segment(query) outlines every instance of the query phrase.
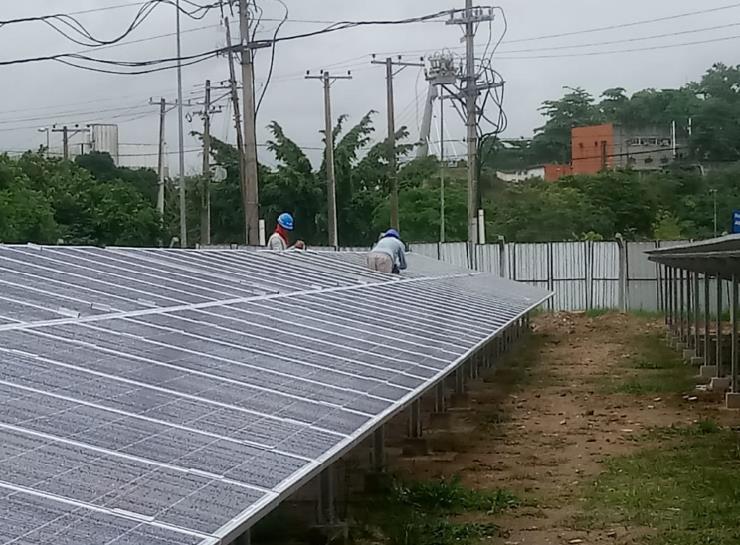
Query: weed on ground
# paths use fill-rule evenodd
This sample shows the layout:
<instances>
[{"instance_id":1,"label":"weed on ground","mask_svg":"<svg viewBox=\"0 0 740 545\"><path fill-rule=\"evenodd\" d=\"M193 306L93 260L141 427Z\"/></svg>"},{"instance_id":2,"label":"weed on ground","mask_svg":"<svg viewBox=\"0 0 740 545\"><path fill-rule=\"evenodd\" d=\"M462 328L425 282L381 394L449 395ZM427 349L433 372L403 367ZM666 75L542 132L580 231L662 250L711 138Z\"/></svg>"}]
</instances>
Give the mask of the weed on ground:
<instances>
[{"instance_id":1,"label":"weed on ground","mask_svg":"<svg viewBox=\"0 0 740 545\"><path fill-rule=\"evenodd\" d=\"M740 437L737 432L722 428L713 421L702 421L690 427L673 427L653 432L663 439L658 446L650 447L631 455L611 459L606 462L606 470L594 484L593 491L589 494L586 521L590 527L612 527L616 525L651 529L644 542L653 545L735 545L740 543L740 481L734 477L740 474Z\"/></svg>"},{"instance_id":2,"label":"weed on ground","mask_svg":"<svg viewBox=\"0 0 740 545\"><path fill-rule=\"evenodd\" d=\"M352 509L358 522L355 532L359 542L372 537L390 545L463 545L476 543L483 539L501 535L501 529L495 524L488 522L472 522L465 520L466 515L475 514L495 515L518 506L522 503L515 495L505 490L474 490L463 485L459 478L409 482L394 479L388 489L370 497Z\"/></svg>"}]
</instances>

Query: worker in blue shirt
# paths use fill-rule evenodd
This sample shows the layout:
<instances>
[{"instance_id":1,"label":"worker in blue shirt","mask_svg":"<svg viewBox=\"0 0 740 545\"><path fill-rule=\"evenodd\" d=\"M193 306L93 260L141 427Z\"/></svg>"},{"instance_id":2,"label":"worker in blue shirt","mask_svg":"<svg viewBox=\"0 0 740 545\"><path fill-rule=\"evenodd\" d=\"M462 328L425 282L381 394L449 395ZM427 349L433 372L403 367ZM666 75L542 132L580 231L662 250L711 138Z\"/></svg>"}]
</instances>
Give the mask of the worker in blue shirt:
<instances>
[{"instance_id":1,"label":"worker in blue shirt","mask_svg":"<svg viewBox=\"0 0 740 545\"><path fill-rule=\"evenodd\" d=\"M407 265L405 253L405 245L401 240L399 232L393 228L386 232L368 255L367 260L368 267L374 271L388 273L398 273L402 270L407 269Z\"/></svg>"}]
</instances>

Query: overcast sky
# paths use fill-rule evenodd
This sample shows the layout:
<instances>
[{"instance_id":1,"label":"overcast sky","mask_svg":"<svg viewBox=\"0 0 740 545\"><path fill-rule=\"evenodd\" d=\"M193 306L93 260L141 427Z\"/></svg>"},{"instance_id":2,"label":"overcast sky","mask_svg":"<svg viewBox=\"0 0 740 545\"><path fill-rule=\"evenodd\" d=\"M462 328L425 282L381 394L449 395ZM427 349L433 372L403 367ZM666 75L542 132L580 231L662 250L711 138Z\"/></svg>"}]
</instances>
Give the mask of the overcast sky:
<instances>
[{"instance_id":1,"label":"overcast sky","mask_svg":"<svg viewBox=\"0 0 740 545\"><path fill-rule=\"evenodd\" d=\"M543 36L635 22L726 6L730 0L709 0L700 4L687 0L623 0L616 2L589 0L501 0L508 19L508 32L494 63L507 82L505 107L510 121L506 138L528 137L543 121L536 108L545 100L561 96L563 86L581 86L597 95L606 88L621 86L633 91L648 87L677 87L697 78L714 62L739 63L738 47L740 39L740 7L622 28L556 38L536 39ZM274 75L258 120L259 142L268 140L266 125L276 119L296 142L308 148L322 146L319 131L324 124L321 82L304 80L305 70L319 71L323 66L341 74L351 69L354 80L337 82L333 89L334 115L348 114L355 123L369 110L377 110L378 139L385 136L385 80L383 67L370 65L370 53L403 54L408 61L448 47L460 53L461 29L438 22L399 26L365 27L278 45ZM0 150L19 151L45 144L46 136L36 129L54 124L102 122L120 123L121 154L143 156L126 160L155 166L158 129L158 109L147 105L150 97L176 99L176 71L140 76L96 75L49 61L19 66L0 66ZM464 0L286 0L292 21L283 27L282 36L321 29L325 21L406 18L464 6ZM175 56L175 37L147 38L175 32L175 9L163 5L125 41L148 40L91 53L114 60L143 60ZM40 22L0 27L0 59L7 60L83 50ZM0 19L119 6L134 0L4 0L0 9ZM411 67L398 76L396 84L396 114L399 125L407 124L416 135L426 90L423 74ZM200 22L183 18L183 54L194 54L225 45L225 37L216 10ZM136 13L136 5L77 16L99 38L110 38L122 32ZM227 80L228 68L224 59L216 59L184 69L185 98L200 100L204 80ZM224 113L214 119L214 136L234 141L225 101ZM258 0L266 19L281 19L284 9L275 0ZM257 85L259 94L269 65L269 50L262 50L257 57ZM168 116L167 142L170 153L177 150L177 118L174 112ZM566 56L583 53L655 47L662 49L596 56ZM451 137L460 138L465 130L451 111ZM277 22L264 20L258 36L269 38ZM188 153L188 170L194 170L201 161L196 151ZM483 47L488 38L488 28L481 27L477 42ZM275 161L263 148L259 155L267 164ZM188 136L185 147L190 151L199 144ZM714 42L680 47L662 47L710 40ZM314 162L320 161L321 151L307 151ZM200 121L196 118L186 129L201 130ZM52 148L60 148L60 135L53 135ZM174 173L177 163L175 155L167 157ZM493 27L498 36L503 27L501 19Z\"/></svg>"}]
</instances>

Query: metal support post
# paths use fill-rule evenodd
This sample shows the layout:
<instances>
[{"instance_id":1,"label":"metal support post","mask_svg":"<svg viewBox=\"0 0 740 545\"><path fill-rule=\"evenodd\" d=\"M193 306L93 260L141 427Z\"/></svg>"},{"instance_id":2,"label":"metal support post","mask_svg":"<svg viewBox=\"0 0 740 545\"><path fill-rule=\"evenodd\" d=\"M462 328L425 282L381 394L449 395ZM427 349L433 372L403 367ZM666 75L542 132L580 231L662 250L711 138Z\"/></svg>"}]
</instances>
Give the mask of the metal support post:
<instances>
[{"instance_id":1,"label":"metal support post","mask_svg":"<svg viewBox=\"0 0 740 545\"><path fill-rule=\"evenodd\" d=\"M673 274L673 270L669 267L665 267L665 277L666 321L667 330L669 334L672 334L674 325L673 302L672 286Z\"/></svg>"},{"instance_id":2,"label":"metal support post","mask_svg":"<svg viewBox=\"0 0 740 545\"><path fill-rule=\"evenodd\" d=\"M738 393L738 305L738 275L733 274L731 280L732 284L731 291L731 323L732 327L731 336L731 393Z\"/></svg>"},{"instance_id":3,"label":"metal support post","mask_svg":"<svg viewBox=\"0 0 740 545\"><path fill-rule=\"evenodd\" d=\"M446 412L447 408L446 403L445 381L441 380L437 385L435 389L435 413L442 413Z\"/></svg>"},{"instance_id":4,"label":"metal support post","mask_svg":"<svg viewBox=\"0 0 740 545\"><path fill-rule=\"evenodd\" d=\"M691 272L685 271L684 281L685 287L686 325L686 344L688 348L692 348L693 340L693 332L692 327L694 311L693 310L692 277Z\"/></svg>"},{"instance_id":5,"label":"metal support post","mask_svg":"<svg viewBox=\"0 0 740 545\"><path fill-rule=\"evenodd\" d=\"M410 405L409 424L409 437L413 439L418 439L422 437L421 406L421 400L417 399Z\"/></svg>"},{"instance_id":6,"label":"metal support post","mask_svg":"<svg viewBox=\"0 0 740 545\"><path fill-rule=\"evenodd\" d=\"M373 441L372 460L373 470L378 473L384 472L386 464L385 457L385 426L380 426L373 434Z\"/></svg>"},{"instance_id":7,"label":"metal support post","mask_svg":"<svg viewBox=\"0 0 740 545\"><path fill-rule=\"evenodd\" d=\"M717 306L716 311L716 341L715 354L716 376L721 379L723 375L722 372L722 314L722 284L721 277L717 276L716 297L716 302Z\"/></svg>"},{"instance_id":8,"label":"metal support post","mask_svg":"<svg viewBox=\"0 0 740 545\"><path fill-rule=\"evenodd\" d=\"M693 273L693 321L694 325L693 346L698 357L701 350L700 344L700 318L701 314L700 305L700 286L699 273Z\"/></svg>"},{"instance_id":9,"label":"metal support post","mask_svg":"<svg viewBox=\"0 0 740 545\"><path fill-rule=\"evenodd\" d=\"M335 516L335 481L334 466L330 464L320 475L319 512L319 524L334 524L336 519Z\"/></svg>"},{"instance_id":10,"label":"metal support post","mask_svg":"<svg viewBox=\"0 0 740 545\"><path fill-rule=\"evenodd\" d=\"M679 331L678 335L682 343L686 341L686 300L685 296L686 280L686 272L682 268L678 273L678 311Z\"/></svg>"},{"instance_id":11,"label":"metal support post","mask_svg":"<svg viewBox=\"0 0 740 545\"><path fill-rule=\"evenodd\" d=\"M680 324L678 289L678 271L674 268L672 271L672 288L673 320L673 326L672 328L674 336L678 336L680 329Z\"/></svg>"},{"instance_id":12,"label":"metal support post","mask_svg":"<svg viewBox=\"0 0 740 545\"><path fill-rule=\"evenodd\" d=\"M703 351L704 365L711 365L711 337L710 326L711 322L710 303L710 276L706 273L704 276L704 344Z\"/></svg>"},{"instance_id":13,"label":"metal support post","mask_svg":"<svg viewBox=\"0 0 740 545\"><path fill-rule=\"evenodd\" d=\"M460 395L464 395L465 391L465 383L464 370L464 366L461 366L456 369L455 374L455 394Z\"/></svg>"}]
</instances>

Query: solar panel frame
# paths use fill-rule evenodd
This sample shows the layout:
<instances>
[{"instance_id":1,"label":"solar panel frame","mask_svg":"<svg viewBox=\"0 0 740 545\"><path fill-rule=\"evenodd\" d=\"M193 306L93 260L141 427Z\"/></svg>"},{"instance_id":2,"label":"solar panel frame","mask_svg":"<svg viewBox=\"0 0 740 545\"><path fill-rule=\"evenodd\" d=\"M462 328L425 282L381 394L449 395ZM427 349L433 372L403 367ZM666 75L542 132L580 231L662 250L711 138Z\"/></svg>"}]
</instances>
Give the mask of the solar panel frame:
<instances>
[{"instance_id":1,"label":"solar panel frame","mask_svg":"<svg viewBox=\"0 0 740 545\"><path fill-rule=\"evenodd\" d=\"M74 315L60 312L48 319L32 322L0 320L0 338L8 344L0 349L0 398L9 387L23 399L35 399L40 413L55 406L68 408L61 417L40 414L33 434L77 432L84 445L96 441L98 450L112 448L113 429L98 438L83 426L90 417L121 419L120 435L162 428L169 442L144 443L130 454L151 462L166 463L167 453L177 453L177 437L233 441L257 440L251 448L260 450L250 476L240 483L270 491L215 530L209 528L203 543L232 541L293 492L438 383L510 325L551 296L547 292L468 272L444 272L437 275L391 277L366 270L359 255L296 253L281 254L204 251L69 248L14 250L12 256L30 256L29 261L55 263L81 259L89 266L74 285L55 278L56 286L78 286L86 293L101 293L117 279L131 281L140 271L146 297L162 283L155 275L177 272L183 293L197 293L186 285L186 279L209 282L209 297L194 303L177 300L129 301L125 307ZM292 474L269 477L269 463L286 464ZM5 404L19 418L30 410L22 401ZM198 465L197 474L208 473L196 454L185 454L187 462ZM27 358L23 373L12 367L13 358ZM0 245L0 271L9 249ZM29 290L36 299L44 293L36 284ZM279 266L286 280L267 274ZM228 460L214 460L214 465L227 470ZM6 414L1 413L0 430L7 428ZM237 425L245 415L252 415L244 428ZM278 309L283 320L275 319L269 311ZM321 277L336 273L330 282ZM95 266L96 257L106 264Z\"/></svg>"}]
</instances>

